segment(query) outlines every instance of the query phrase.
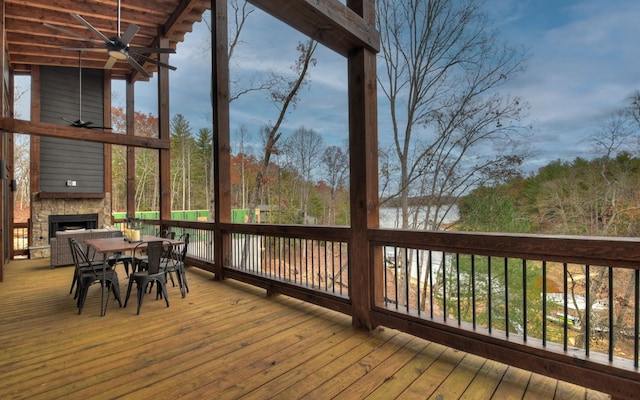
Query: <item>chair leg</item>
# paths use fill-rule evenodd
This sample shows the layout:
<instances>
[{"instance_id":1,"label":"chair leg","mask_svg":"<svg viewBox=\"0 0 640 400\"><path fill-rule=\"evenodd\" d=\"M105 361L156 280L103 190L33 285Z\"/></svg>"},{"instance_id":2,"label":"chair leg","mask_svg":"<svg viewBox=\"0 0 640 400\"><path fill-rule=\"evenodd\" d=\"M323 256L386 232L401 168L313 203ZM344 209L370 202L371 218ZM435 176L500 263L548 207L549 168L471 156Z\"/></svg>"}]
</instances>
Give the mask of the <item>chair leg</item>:
<instances>
[{"instance_id":1,"label":"chair leg","mask_svg":"<svg viewBox=\"0 0 640 400\"><path fill-rule=\"evenodd\" d=\"M144 285L140 283L138 283L138 288L137 293L138 297L137 314L138 315L140 314L140 310L144 297L146 290L147 285Z\"/></svg>"},{"instance_id":2,"label":"chair leg","mask_svg":"<svg viewBox=\"0 0 640 400\"><path fill-rule=\"evenodd\" d=\"M166 283L164 282L159 282L158 285L161 289L163 293L164 298L166 303L166 306L169 307L168 293L167 292Z\"/></svg>"},{"instance_id":3,"label":"chair leg","mask_svg":"<svg viewBox=\"0 0 640 400\"><path fill-rule=\"evenodd\" d=\"M171 281L173 287L175 287L175 282L173 276L173 271L169 271L171 272L168 272L169 277Z\"/></svg>"},{"instance_id":4,"label":"chair leg","mask_svg":"<svg viewBox=\"0 0 640 400\"><path fill-rule=\"evenodd\" d=\"M77 274L74 270L73 280L72 278L72 283L69 294L72 294L74 288L77 282L78 278Z\"/></svg>"},{"instance_id":5,"label":"chair leg","mask_svg":"<svg viewBox=\"0 0 640 400\"><path fill-rule=\"evenodd\" d=\"M176 274L182 298L185 298L186 295L185 290L185 283L182 277L182 274L180 270L178 270L180 269L176 270Z\"/></svg>"},{"instance_id":6,"label":"chair leg","mask_svg":"<svg viewBox=\"0 0 640 400\"><path fill-rule=\"evenodd\" d=\"M119 282L117 279L117 277L114 277L114 281L111 282L111 285L112 291L116 300L119 302L120 307L122 307L121 296L120 291Z\"/></svg>"},{"instance_id":7,"label":"chair leg","mask_svg":"<svg viewBox=\"0 0 640 400\"><path fill-rule=\"evenodd\" d=\"M126 296L124 306L126 308L131 292L134 279L131 277L130 276Z\"/></svg>"},{"instance_id":8,"label":"chair leg","mask_svg":"<svg viewBox=\"0 0 640 400\"><path fill-rule=\"evenodd\" d=\"M78 311L78 315L80 315L82 311L84 304L86 300L88 289L85 285L80 285L78 282L77 301Z\"/></svg>"},{"instance_id":9,"label":"chair leg","mask_svg":"<svg viewBox=\"0 0 640 400\"><path fill-rule=\"evenodd\" d=\"M180 268L179 274L180 274L182 282L185 288L187 293L189 292L189 289L187 281L186 272L183 266L182 268Z\"/></svg>"}]
</instances>

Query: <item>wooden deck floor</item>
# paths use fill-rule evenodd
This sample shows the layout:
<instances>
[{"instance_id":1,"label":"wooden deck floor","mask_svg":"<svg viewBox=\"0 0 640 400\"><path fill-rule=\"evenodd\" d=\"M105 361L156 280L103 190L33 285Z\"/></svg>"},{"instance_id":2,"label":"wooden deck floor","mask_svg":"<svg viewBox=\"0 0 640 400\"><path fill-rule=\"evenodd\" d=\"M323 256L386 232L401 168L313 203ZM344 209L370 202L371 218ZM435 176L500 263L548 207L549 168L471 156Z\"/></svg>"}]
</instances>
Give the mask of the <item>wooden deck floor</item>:
<instances>
[{"instance_id":1,"label":"wooden deck floor","mask_svg":"<svg viewBox=\"0 0 640 400\"><path fill-rule=\"evenodd\" d=\"M177 289L169 287L170 309L152 295L147 296L140 315L135 315L135 299L124 309L111 298L106 317L99 317L99 287L93 287L83 313L78 315L72 296L68 295L72 271L71 266L49 270L48 260L12 261L5 269L5 282L0 284L0 399L177 398L214 399L396 399L602 399L608 396L451 349L392 330L381 328L368 332L352 329L349 317L283 296L266 299L264 291L230 280L216 283L208 273L190 267L188 273L191 292L182 300ZM128 282L120 269L123 297Z\"/></svg>"}]
</instances>

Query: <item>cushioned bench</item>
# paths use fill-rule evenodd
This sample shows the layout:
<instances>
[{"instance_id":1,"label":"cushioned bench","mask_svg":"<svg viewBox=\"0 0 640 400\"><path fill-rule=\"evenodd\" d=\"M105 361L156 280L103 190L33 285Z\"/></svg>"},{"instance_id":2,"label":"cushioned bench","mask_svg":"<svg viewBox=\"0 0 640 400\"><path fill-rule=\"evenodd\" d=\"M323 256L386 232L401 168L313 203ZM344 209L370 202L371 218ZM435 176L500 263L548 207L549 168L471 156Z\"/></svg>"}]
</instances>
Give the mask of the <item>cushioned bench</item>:
<instances>
[{"instance_id":1,"label":"cushioned bench","mask_svg":"<svg viewBox=\"0 0 640 400\"><path fill-rule=\"evenodd\" d=\"M81 243L85 240L90 239L114 237L123 236L121 231L113 229L88 229L84 230L62 231L56 233L56 237L50 239L50 262L51 268L55 268L56 266L69 265L73 264L73 260L69 244L69 237L74 238Z\"/></svg>"}]
</instances>

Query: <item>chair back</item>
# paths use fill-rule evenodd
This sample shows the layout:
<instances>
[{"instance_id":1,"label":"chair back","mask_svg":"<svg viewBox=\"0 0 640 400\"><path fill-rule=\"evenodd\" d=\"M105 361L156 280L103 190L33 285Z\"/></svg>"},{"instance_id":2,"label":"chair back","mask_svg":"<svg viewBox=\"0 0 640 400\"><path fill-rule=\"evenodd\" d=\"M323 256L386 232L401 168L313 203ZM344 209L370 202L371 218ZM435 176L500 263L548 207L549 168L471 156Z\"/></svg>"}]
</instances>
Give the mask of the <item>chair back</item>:
<instances>
[{"instance_id":1,"label":"chair back","mask_svg":"<svg viewBox=\"0 0 640 400\"><path fill-rule=\"evenodd\" d=\"M71 253L75 267L78 269L80 263L78 253L78 244L76 239L70 237L68 240L70 248Z\"/></svg>"},{"instance_id":2,"label":"chair back","mask_svg":"<svg viewBox=\"0 0 640 400\"><path fill-rule=\"evenodd\" d=\"M175 239L175 235L176 235L174 231L164 230L160 233L160 237L162 238L173 239L171 240Z\"/></svg>"},{"instance_id":3,"label":"chair back","mask_svg":"<svg viewBox=\"0 0 640 400\"><path fill-rule=\"evenodd\" d=\"M190 234L185 232L182 238L183 243L181 251L179 255L179 260L183 262L184 262L188 250L188 246L190 241Z\"/></svg>"},{"instance_id":4,"label":"chair back","mask_svg":"<svg viewBox=\"0 0 640 400\"><path fill-rule=\"evenodd\" d=\"M137 245L134 251L134 256L138 249L145 249L147 257L147 269L149 275L158 274L160 267L160 262L162 255L164 247L163 246L163 241L158 240L154 241L143 242Z\"/></svg>"},{"instance_id":5,"label":"chair back","mask_svg":"<svg viewBox=\"0 0 640 400\"><path fill-rule=\"evenodd\" d=\"M76 269L78 269L82 266L92 266L91 260L88 257L83 247L77 239L73 238L69 238L69 243L72 256Z\"/></svg>"}]
</instances>

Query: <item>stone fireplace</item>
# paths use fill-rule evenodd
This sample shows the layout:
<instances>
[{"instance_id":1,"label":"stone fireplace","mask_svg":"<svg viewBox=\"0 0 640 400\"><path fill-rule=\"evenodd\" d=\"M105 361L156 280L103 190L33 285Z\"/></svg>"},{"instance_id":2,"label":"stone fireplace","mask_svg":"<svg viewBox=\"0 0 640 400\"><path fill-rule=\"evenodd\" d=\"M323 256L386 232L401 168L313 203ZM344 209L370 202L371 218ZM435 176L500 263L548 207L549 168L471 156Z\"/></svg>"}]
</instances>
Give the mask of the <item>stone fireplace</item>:
<instances>
[{"instance_id":1,"label":"stone fireplace","mask_svg":"<svg viewBox=\"0 0 640 400\"><path fill-rule=\"evenodd\" d=\"M100 228L111 225L111 209L110 196L108 195L103 198L75 199L70 198L64 199L34 198L31 204L32 237L30 249L30 258L44 258L50 256L49 239L55 236L55 231L64 229L79 229L83 228L87 229Z\"/></svg>"}]
</instances>

